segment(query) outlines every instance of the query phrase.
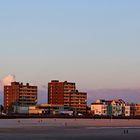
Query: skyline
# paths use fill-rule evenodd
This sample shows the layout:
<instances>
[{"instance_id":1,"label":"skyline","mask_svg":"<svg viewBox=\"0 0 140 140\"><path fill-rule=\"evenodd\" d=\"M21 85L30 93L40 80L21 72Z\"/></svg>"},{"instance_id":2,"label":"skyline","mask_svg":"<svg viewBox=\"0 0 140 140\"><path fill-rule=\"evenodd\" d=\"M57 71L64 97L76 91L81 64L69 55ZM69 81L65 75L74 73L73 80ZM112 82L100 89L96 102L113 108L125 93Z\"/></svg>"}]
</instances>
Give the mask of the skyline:
<instances>
[{"instance_id":1,"label":"skyline","mask_svg":"<svg viewBox=\"0 0 140 140\"><path fill-rule=\"evenodd\" d=\"M84 92L88 93L87 94L87 103L88 105L98 99L105 99L110 100L114 99L114 100L118 99L122 99L126 101L126 103L139 103L140 101L139 97L140 91L140 89L95 89L93 90L85 90ZM3 104L3 89L5 85L11 85L11 82L18 82L23 83L23 81L17 81L15 75L7 75L1 80L0 81L0 104ZM48 101L48 86L46 85L36 85L32 83L28 83L31 85L39 87L38 88L38 103L47 103ZM75 89L78 89L77 84L78 83L75 83L77 88ZM75 82L73 81L67 81L70 82ZM81 90L79 90L77 91L81 92ZM61 81L59 82L63 82L65 81ZM49 82L51 82L50 80Z\"/></svg>"},{"instance_id":2,"label":"skyline","mask_svg":"<svg viewBox=\"0 0 140 140\"><path fill-rule=\"evenodd\" d=\"M97 90L104 90L102 94L105 96L112 97L112 94L105 94L107 89L118 91L122 90L122 92L127 90L125 97L126 99L132 90L135 96L135 100L140 100L138 93L140 93L140 54L139 56L140 48L140 39L139 41L140 33L140 8L139 10L140 1L136 0L132 1L130 0L116 1L106 0L108 1L76 0L67 1L63 0L45 0L37 1L39 0L22 1L14 0L12 1L9 0L0 2L0 60L0 65L1 69L0 76L1 81L5 75L11 74L15 75L17 81L27 82L42 86L46 86L48 82L54 79L62 81L71 81L77 84L78 89L89 92L90 97L94 97L95 93L92 93Z\"/></svg>"}]
</instances>

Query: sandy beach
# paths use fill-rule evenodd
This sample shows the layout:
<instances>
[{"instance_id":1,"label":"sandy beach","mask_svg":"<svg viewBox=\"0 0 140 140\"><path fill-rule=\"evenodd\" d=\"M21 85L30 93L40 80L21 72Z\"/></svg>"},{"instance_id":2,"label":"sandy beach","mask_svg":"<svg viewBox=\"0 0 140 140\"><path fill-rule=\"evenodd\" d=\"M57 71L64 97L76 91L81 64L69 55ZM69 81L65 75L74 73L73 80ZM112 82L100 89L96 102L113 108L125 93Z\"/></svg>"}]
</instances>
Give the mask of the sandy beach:
<instances>
[{"instance_id":1,"label":"sandy beach","mask_svg":"<svg viewBox=\"0 0 140 140\"><path fill-rule=\"evenodd\" d=\"M0 119L0 128L12 128L35 127L46 127L61 127L65 126L70 127L131 127L133 128L140 127L140 120L138 119L67 119L51 118L52 119L48 118L42 119L37 118L35 119Z\"/></svg>"},{"instance_id":2,"label":"sandy beach","mask_svg":"<svg viewBox=\"0 0 140 140\"><path fill-rule=\"evenodd\" d=\"M0 122L0 140L24 140L22 139L35 140L57 140L64 139L71 140L69 139L78 140L88 140L95 139L101 140L110 139L114 139L125 140L123 139L132 140L139 140L140 134L140 120L123 120L95 119L57 119L53 118L55 119L1 119Z\"/></svg>"}]
</instances>

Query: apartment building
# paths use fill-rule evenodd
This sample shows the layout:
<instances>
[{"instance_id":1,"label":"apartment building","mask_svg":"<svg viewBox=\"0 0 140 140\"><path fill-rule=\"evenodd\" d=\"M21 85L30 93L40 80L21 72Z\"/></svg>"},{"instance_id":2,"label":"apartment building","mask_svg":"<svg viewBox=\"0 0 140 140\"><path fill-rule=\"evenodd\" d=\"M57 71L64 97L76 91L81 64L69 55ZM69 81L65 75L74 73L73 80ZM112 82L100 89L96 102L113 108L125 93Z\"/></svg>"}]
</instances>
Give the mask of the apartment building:
<instances>
[{"instance_id":1,"label":"apartment building","mask_svg":"<svg viewBox=\"0 0 140 140\"><path fill-rule=\"evenodd\" d=\"M52 81L48 83L48 103L51 104L61 105L68 106L72 108L77 112L86 112L87 100L87 93L83 92L79 92L77 89L76 91L76 87L75 83L64 81L65 82L60 82L57 80L52 80Z\"/></svg>"},{"instance_id":2,"label":"apartment building","mask_svg":"<svg viewBox=\"0 0 140 140\"><path fill-rule=\"evenodd\" d=\"M73 91L66 94L64 94L64 106L69 106L73 108L76 112L81 112L85 113L86 111L86 105L87 107L86 103L87 97L87 93L85 92L80 92L77 90L75 91Z\"/></svg>"},{"instance_id":3,"label":"apartment building","mask_svg":"<svg viewBox=\"0 0 140 140\"><path fill-rule=\"evenodd\" d=\"M53 80L49 83L48 84L48 103L51 104L56 104L63 105L65 104L66 106L67 97L69 94L71 92L76 90L75 85L75 83L71 83L66 81L64 82L60 82L57 80Z\"/></svg>"},{"instance_id":4,"label":"apartment building","mask_svg":"<svg viewBox=\"0 0 140 140\"><path fill-rule=\"evenodd\" d=\"M37 101L37 86L32 86L28 84L30 83L28 83L25 85L23 85L23 83L16 82L12 82L11 85L5 85L4 88L4 112L7 113L11 113L16 111L14 111L15 109L13 108L22 107L27 107L32 105L36 105Z\"/></svg>"}]
</instances>

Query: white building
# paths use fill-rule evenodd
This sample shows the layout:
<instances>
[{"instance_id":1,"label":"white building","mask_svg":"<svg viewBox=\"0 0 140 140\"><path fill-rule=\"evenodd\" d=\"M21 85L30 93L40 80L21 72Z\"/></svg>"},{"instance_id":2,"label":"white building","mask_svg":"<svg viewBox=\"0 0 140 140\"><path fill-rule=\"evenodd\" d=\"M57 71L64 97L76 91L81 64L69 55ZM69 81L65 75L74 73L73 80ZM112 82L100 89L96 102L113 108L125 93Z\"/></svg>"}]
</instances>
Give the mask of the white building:
<instances>
[{"instance_id":1,"label":"white building","mask_svg":"<svg viewBox=\"0 0 140 140\"><path fill-rule=\"evenodd\" d=\"M112 115L115 116L124 116L125 114L125 102L121 99L117 99L119 100L112 100L111 104L112 108Z\"/></svg>"},{"instance_id":2,"label":"white building","mask_svg":"<svg viewBox=\"0 0 140 140\"><path fill-rule=\"evenodd\" d=\"M121 99L109 100L100 99L96 100L96 102L91 104L91 112L93 115L97 115L112 116L125 116L125 102Z\"/></svg>"},{"instance_id":3,"label":"white building","mask_svg":"<svg viewBox=\"0 0 140 140\"><path fill-rule=\"evenodd\" d=\"M95 103L91 104L91 111L93 115L102 115L106 116L107 114L107 105L106 104L98 103Z\"/></svg>"},{"instance_id":4,"label":"white building","mask_svg":"<svg viewBox=\"0 0 140 140\"><path fill-rule=\"evenodd\" d=\"M112 114L113 116L117 116L122 115L122 107L121 106L117 101L113 100L111 103L112 109Z\"/></svg>"}]
</instances>

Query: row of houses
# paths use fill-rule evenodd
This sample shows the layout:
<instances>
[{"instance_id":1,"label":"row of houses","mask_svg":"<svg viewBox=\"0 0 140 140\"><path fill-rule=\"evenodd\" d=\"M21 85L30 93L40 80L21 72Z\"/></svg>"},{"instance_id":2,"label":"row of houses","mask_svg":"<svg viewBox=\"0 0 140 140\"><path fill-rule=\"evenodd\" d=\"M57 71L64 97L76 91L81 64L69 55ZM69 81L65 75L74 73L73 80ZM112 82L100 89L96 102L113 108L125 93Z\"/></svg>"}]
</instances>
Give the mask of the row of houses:
<instances>
[{"instance_id":1,"label":"row of houses","mask_svg":"<svg viewBox=\"0 0 140 140\"><path fill-rule=\"evenodd\" d=\"M95 100L97 101L91 104L91 114L97 116L95 115L100 116L140 116L140 104L132 104L124 103L126 102L121 99L107 100L97 99L99 100Z\"/></svg>"}]
</instances>

